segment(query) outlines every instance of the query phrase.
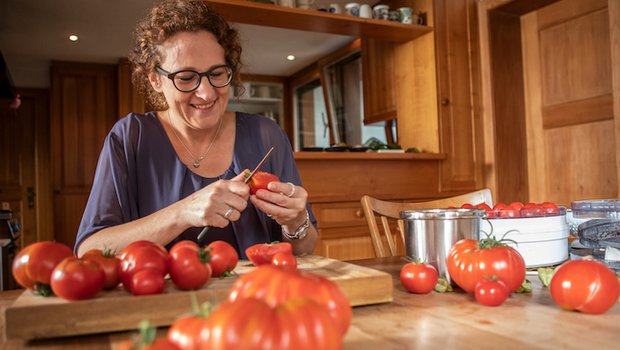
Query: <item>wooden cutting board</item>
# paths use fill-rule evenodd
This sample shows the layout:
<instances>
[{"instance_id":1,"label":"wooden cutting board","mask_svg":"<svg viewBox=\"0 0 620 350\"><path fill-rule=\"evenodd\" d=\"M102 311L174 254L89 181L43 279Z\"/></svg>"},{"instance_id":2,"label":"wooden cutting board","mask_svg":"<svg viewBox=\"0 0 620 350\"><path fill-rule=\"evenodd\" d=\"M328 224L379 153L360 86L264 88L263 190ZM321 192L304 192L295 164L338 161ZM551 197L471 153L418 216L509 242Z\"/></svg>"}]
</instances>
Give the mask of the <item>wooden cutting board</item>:
<instances>
[{"instance_id":1,"label":"wooden cutting board","mask_svg":"<svg viewBox=\"0 0 620 350\"><path fill-rule=\"evenodd\" d=\"M229 291L238 277L212 278L206 286L197 291L181 291L175 288L169 280L164 294L145 296L133 296L120 287L114 290L100 292L96 298L78 301L68 301L55 297L40 297L27 290L5 311L5 330L7 339L20 338L24 339L47 338L128 330L136 329L140 320L148 320L153 326L168 326L180 316L191 312L191 294L194 293L200 303L207 302L217 303L226 299ZM324 276L335 282L353 306L392 302L392 278L389 274L369 268L318 256L298 257L298 268ZM240 261L235 271L239 276L255 268L247 261Z\"/></svg>"}]
</instances>

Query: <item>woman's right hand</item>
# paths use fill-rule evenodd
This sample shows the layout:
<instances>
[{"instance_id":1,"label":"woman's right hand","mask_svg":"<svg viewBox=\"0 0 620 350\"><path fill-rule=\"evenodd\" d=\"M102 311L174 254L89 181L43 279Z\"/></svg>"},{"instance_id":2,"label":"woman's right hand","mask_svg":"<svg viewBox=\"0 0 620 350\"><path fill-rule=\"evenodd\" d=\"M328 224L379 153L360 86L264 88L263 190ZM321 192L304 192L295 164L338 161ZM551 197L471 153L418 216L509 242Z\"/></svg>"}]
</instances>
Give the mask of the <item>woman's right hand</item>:
<instances>
[{"instance_id":1,"label":"woman's right hand","mask_svg":"<svg viewBox=\"0 0 620 350\"><path fill-rule=\"evenodd\" d=\"M188 224L194 227L210 226L221 227L226 227L229 222L238 220L243 210L247 207L247 203L250 195L249 188L244 182L243 172L231 180L219 180L194 193L183 200L182 210L182 214Z\"/></svg>"}]
</instances>

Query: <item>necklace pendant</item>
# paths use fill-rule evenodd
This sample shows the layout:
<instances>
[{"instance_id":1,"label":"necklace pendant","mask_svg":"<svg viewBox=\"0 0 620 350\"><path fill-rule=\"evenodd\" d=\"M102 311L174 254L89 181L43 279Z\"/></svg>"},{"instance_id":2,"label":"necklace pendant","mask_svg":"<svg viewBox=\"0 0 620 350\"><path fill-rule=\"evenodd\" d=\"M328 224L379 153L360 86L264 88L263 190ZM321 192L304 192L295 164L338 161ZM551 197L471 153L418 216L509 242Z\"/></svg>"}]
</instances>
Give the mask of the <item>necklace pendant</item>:
<instances>
[{"instance_id":1,"label":"necklace pendant","mask_svg":"<svg viewBox=\"0 0 620 350\"><path fill-rule=\"evenodd\" d=\"M200 162L199 160L195 160L193 164L194 168L199 168L200 166Z\"/></svg>"}]
</instances>

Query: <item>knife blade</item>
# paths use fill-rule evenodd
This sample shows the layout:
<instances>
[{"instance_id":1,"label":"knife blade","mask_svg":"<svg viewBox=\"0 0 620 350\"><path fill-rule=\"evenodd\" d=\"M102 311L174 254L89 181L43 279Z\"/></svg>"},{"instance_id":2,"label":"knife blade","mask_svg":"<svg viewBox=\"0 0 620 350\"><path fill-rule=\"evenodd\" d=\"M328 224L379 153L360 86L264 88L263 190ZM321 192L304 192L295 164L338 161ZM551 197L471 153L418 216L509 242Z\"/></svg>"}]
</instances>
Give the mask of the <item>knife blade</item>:
<instances>
[{"instance_id":1,"label":"knife blade","mask_svg":"<svg viewBox=\"0 0 620 350\"><path fill-rule=\"evenodd\" d=\"M249 176L245 177L244 183L247 184L256 173L259 169L266 161L270 156L273 150L274 150L274 146L272 146L264 156L258 164L252 171ZM201 231L197 237L198 242L200 242L203 240L209 229L209 226L205 226L202 231Z\"/></svg>"}]
</instances>

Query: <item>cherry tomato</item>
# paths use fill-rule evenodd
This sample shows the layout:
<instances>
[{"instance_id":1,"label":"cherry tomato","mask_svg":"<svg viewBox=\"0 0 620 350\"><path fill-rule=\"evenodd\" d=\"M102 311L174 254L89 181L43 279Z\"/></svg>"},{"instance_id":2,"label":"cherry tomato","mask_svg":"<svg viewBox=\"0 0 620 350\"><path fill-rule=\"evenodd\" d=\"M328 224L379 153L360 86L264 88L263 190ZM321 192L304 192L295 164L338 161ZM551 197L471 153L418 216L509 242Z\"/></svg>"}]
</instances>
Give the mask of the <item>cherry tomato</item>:
<instances>
[{"instance_id":1,"label":"cherry tomato","mask_svg":"<svg viewBox=\"0 0 620 350\"><path fill-rule=\"evenodd\" d=\"M500 280L490 280L484 279L476 284L475 289L475 298L477 302L483 305L490 306L498 306L504 303L504 302L508 297L510 293L508 288L505 283Z\"/></svg>"},{"instance_id":2,"label":"cherry tomato","mask_svg":"<svg viewBox=\"0 0 620 350\"><path fill-rule=\"evenodd\" d=\"M260 189L267 189L269 182L278 182L281 180L277 176L267 172L257 171L248 183L250 190L250 194L254 194ZM245 174L249 176L249 173Z\"/></svg>"},{"instance_id":3,"label":"cherry tomato","mask_svg":"<svg viewBox=\"0 0 620 350\"><path fill-rule=\"evenodd\" d=\"M426 294L432 291L437 283L438 279L438 273L434 266L424 263L409 262L402 267L400 273L400 279L402 284L409 292L419 294Z\"/></svg>"},{"instance_id":4,"label":"cherry tomato","mask_svg":"<svg viewBox=\"0 0 620 350\"><path fill-rule=\"evenodd\" d=\"M105 276L104 272L97 262L85 259L80 259L76 257L70 257L65 259L54 268L51 280L51 288L56 295L64 299L71 300L80 300L94 297L103 287Z\"/></svg>"},{"instance_id":5,"label":"cherry tomato","mask_svg":"<svg viewBox=\"0 0 620 350\"><path fill-rule=\"evenodd\" d=\"M493 212L495 213L495 217L519 217L521 216L520 211L520 209L515 209L513 206L504 204L505 203L497 203L493 208Z\"/></svg>"},{"instance_id":6,"label":"cherry tomato","mask_svg":"<svg viewBox=\"0 0 620 350\"><path fill-rule=\"evenodd\" d=\"M153 268L144 268L132 274L126 286L127 289L134 295L142 295L161 294L165 289L165 282L164 277L161 272Z\"/></svg>"},{"instance_id":7,"label":"cherry tomato","mask_svg":"<svg viewBox=\"0 0 620 350\"><path fill-rule=\"evenodd\" d=\"M292 247L290 243L286 242L273 242L271 243L262 243L253 245L247 248L245 252L249 260L256 266L267 264L271 264L274 255L281 252L283 253L287 253L292 255Z\"/></svg>"},{"instance_id":8,"label":"cherry tomato","mask_svg":"<svg viewBox=\"0 0 620 350\"><path fill-rule=\"evenodd\" d=\"M483 202L484 203L480 203L475 206L476 209L481 209L487 212L491 211L492 209L489 205Z\"/></svg>"},{"instance_id":9,"label":"cherry tomato","mask_svg":"<svg viewBox=\"0 0 620 350\"><path fill-rule=\"evenodd\" d=\"M211 258L210 263L212 271L212 275L216 277L222 276L228 276L235 268L238 262L239 257L234 247L225 241L215 241L206 246Z\"/></svg>"},{"instance_id":10,"label":"cherry tomato","mask_svg":"<svg viewBox=\"0 0 620 350\"><path fill-rule=\"evenodd\" d=\"M509 206L516 210L520 210L519 211L523 208L524 204L520 201L510 202Z\"/></svg>"},{"instance_id":11,"label":"cherry tomato","mask_svg":"<svg viewBox=\"0 0 620 350\"><path fill-rule=\"evenodd\" d=\"M464 209L473 209L475 208L474 205L473 205L469 203L465 203L461 205L461 208Z\"/></svg>"},{"instance_id":12,"label":"cherry tomato","mask_svg":"<svg viewBox=\"0 0 620 350\"><path fill-rule=\"evenodd\" d=\"M522 217L536 217L543 216L544 214L543 208L539 205L535 203L527 203L521 208L520 213Z\"/></svg>"},{"instance_id":13,"label":"cherry tomato","mask_svg":"<svg viewBox=\"0 0 620 350\"><path fill-rule=\"evenodd\" d=\"M549 216L560 215L560 210L558 206L555 203L551 202L543 202L543 203L539 205L542 207L542 210L546 216Z\"/></svg>"},{"instance_id":14,"label":"cherry tomato","mask_svg":"<svg viewBox=\"0 0 620 350\"><path fill-rule=\"evenodd\" d=\"M182 241L177 243L171 248L168 268L171 279L179 289L190 290L199 289L204 286L211 276L211 267L209 263L210 257L209 252L205 249L199 247L195 242L189 241Z\"/></svg>"},{"instance_id":15,"label":"cherry tomato","mask_svg":"<svg viewBox=\"0 0 620 350\"><path fill-rule=\"evenodd\" d=\"M552 297L556 304L563 308L570 310L575 310L590 314L598 314L603 313L615 305L620 294L620 283L616 275L606 266L596 261L588 260L571 260L561 265L554 273L549 286Z\"/></svg>"},{"instance_id":16,"label":"cherry tomato","mask_svg":"<svg viewBox=\"0 0 620 350\"><path fill-rule=\"evenodd\" d=\"M280 252L275 254L272 259L272 264L277 267L285 269L296 269L297 267L297 262L296 258L293 254L285 253Z\"/></svg>"},{"instance_id":17,"label":"cherry tomato","mask_svg":"<svg viewBox=\"0 0 620 350\"><path fill-rule=\"evenodd\" d=\"M119 272L120 274L120 260L108 249L103 251L99 249L91 249L84 254L82 258L94 261L98 263L104 271L105 275L105 279L103 287L104 289L109 290L116 288L120 282Z\"/></svg>"}]
</instances>

